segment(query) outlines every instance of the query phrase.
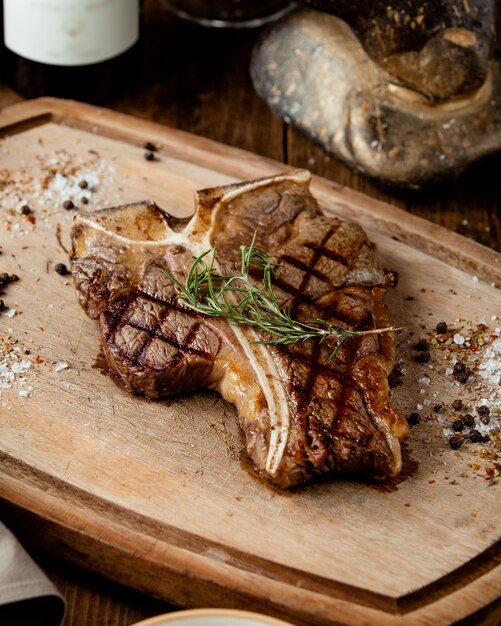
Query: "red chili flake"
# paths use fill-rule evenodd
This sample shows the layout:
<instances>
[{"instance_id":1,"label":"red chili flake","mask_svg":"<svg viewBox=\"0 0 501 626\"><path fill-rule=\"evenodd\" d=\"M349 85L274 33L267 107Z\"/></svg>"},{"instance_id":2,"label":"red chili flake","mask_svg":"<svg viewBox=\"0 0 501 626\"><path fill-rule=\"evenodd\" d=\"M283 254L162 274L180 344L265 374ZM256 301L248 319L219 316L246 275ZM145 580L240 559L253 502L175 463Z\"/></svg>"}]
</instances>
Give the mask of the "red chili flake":
<instances>
[{"instance_id":1,"label":"red chili flake","mask_svg":"<svg viewBox=\"0 0 501 626\"><path fill-rule=\"evenodd\" d=\"M489 477L493 477L494 475L494 469L492 468L487 468L486 471L486 475Z\"/></svg>"},{"instance_id":2,"label":"red chili flake","mask_svg":"<svg viewBox=\"0 0 501 626\"><path fill-rule=\"evenodd\" d=\"M429 479L428 484L433 484L437 481L433 480L430 480Z\"/></svg>"},{"instance_id":3,"label":"red chili flake","mask_svg":"<svg viewBox=\"0 0 501 626\"><path fill-rule=\"evenodd\" d=\"M409 503L405 503L404 506L407 507L411 507L411 504Z\"/></svg>"},{"instance_id":4,"label":"red chili flake","mask_svg":"<svg viewBox=\"0 0 501 626\"><path fill-rule=\"evenodd\" d=\"M32 214L31 214L27 216L27 220L32 224L34 224L36 223L36 219L34 215Z\"/></svg>"},{"instance_id":5,"label":"red chili flake","mask_svg":"<svg viewBox=\"0 0 501 626\"><path fill-rule=\"evenodd\" d=\"M476 471L477 470L481 467L476 463L472 463L471 466L472 469Z\"/></svg>"},{"instance_id":6,"label":"red chili flake","mask_svg":"<svg viewBox=\"0 0 501 626\"><path fill-rule=\"evenodd\" d=\"M44 363L43 362L43 360L38 354L35 359L35 363L38 364Z\"/></svg>"}]
</instances>

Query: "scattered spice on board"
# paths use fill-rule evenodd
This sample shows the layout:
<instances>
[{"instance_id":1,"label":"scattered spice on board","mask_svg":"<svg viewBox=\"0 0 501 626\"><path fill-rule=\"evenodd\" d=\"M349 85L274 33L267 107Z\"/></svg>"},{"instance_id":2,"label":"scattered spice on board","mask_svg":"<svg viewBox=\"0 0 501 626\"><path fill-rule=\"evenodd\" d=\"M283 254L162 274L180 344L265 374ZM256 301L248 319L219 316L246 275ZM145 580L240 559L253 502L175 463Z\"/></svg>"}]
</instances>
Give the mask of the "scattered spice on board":
<instances>
[{"instance_id":1,"label":"scattered spice on board","mask_svg":"<svg viewBox=\"0 0 501 626\"><path fill-rule=\"evenodd\" d=\"M32 361L25 357L25 350L19 341L13 338L12 334L12 329L7 329L6 333L2 332L0 336L0 398L2 398L4 390L15 390L22 397L30 397L33 391L33 387L30 383L29 374L32 367Z\"/></svg>"},{"instance_id":2,"label":"scattered spice on board","mask_svg":"<svg viewBox=\"0 0 501 626\"><path fill-rule=\"evenodd\" d=\"M35 338L27 336L17 322L22 323L24 318L19 310L10 305L9 285L19 279L13 272L14 264L31 274L33 270L30 248L32 232L46 231L42 235L49 240L60 241L61 223L67 234L73 218L73 210L89 203L97 207L113 206L122 203L126 200L117 186L116 171L113 160L103 158L95 149L81 150L78 145L74 152L60 147L62 134L55 148L42 141L34 139L32 148L36 151L28 161L18 149L16 136L3 138L0 142L0 153L8 167L0 167L0 190L2 194L2 210L0 214L0 229L4 249L1 258L10 264L10 272L6 272L7 266L0 267L0 407L10 407L11 402L29 398L36 393L36 374L39 368L53 367L60 376L69 366L65 361L53 362L37 353L42 347L33 345ZM64 275L70 271L62 264L55 264L53 269ZM10 240L16 240L17 258L7 246ZM37 326L37 332L45 332L43 326ZM23 237L26 245L19 245ZM48 267L53 265L48 260Z\"/></svg>"},{"instance_id":3,"label":"scattered spice on board","mask_svg":"<svg viewBox=\"0 0 501 626\"><path fill-rule=\"evenodd\" d=\"M51 149L41 144L28 164L25 160L0 169L0 190L2 194L2 214L0 218L0 227L12 237L26 236L36 228L54 229L54 221L51 217L56 213L63 218L66 213L68 222L72 219L73 210L91 202L98 207L112 206L123 202L123 197L116 190L115 169L114 165L101 157L96 151L90 150L79 153L72 153L64 148ZM5 138L0 144L0 149L5 162L8 162L10 138ZM19 153L13 152L13 156Z\"/></svg>"},{"instance_id":4,"label":"scattered spice on board","mask_svg":"<svg viewBox=\"0 0 501 626\"><path fill-rule=\"evenodd\" d=\"M479 324L458 319L453 323L439 323L435 332L430 334L429 342L436 364L436 373L457 396L448 406L444 405L436 419L440 419L443 435L450 447L455 451L462 447L483 461L470 464L492 484L496 484L501 474L501 329L497 324L499 319L494 315L489 323L483 319Z\"/></svg>"}]
</instances>

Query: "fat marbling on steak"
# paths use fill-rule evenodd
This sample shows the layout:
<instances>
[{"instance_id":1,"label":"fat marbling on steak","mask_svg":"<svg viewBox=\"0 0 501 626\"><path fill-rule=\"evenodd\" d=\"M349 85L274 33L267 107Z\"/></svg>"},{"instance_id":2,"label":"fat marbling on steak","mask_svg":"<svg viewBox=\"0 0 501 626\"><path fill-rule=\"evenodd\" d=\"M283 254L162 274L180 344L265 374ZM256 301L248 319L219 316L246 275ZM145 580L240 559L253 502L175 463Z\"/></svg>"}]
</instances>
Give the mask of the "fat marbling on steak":
<instances>
[{"instance_id":1,"label":"fat marbling on steak","mask_svg":"<svg viewBox=\"0 0 501 626\"><path fill-rule=\"evenodd\" d=\"M127 390L155 398L211 387L236 406L250 456L259 473L281 487L291 487L326 472L363 472L379 480L399 473L401 466L400 442L407 436L407 425L390 405L387 378L394 365L394 334L363 335L346 341L333 359L333 342L310 341L280 346L252 343L264 337L249 327L232 326L225 320L196 314L178 299L175 285L166 270L183 283L195 257L216 245L218 270L227 275L240 270L240 244L248 245L256 231L258 245L278 263L273 282L281 307L289 307L298 320L321 318L350 329L365 330L389 326L383 295L391 280L376 261L371 243L359 225L323 215L309 189L310 173L302 169L269 178L200 191L196 195L196 214L189 220L178 220L161 211L152 201L76 215L72 233L72 269L80 304L91 318L100 320L104 351L110 367L120 376ZM261 280L257 267L252 280Z\"/></svg>"}]
</instances>

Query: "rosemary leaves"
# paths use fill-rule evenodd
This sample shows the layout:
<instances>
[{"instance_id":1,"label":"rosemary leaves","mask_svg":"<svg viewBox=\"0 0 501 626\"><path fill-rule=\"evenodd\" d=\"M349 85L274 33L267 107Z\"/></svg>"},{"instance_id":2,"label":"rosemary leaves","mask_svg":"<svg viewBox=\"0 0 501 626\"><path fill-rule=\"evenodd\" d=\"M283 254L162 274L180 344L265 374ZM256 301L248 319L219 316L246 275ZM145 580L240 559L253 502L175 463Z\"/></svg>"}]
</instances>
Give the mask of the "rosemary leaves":
<instances>
[{"instance_id":1,"label":"rosemary leaves","mask_svg":"<svg viewBox=\"0 0 501 626\"><path fill-rule=\"evenodd\" d=\"M305 321L300 321L293 318L289 309L282 309L279 304L273 286L273 274L277 264L272 261L267 253L256 247L256 232L249 246L241 245L241 272L231 275L221 275L216 270L216 251L215 247L196 257L189 270L184 284L178 280L170 273L165 272L176 285L180 293L179 298L187 306L193 310L204 315L226 319L232 324L254 328L271 337L253 342L265 344L288 344L317 338L321 343L331 337L337 342L331 356L335 355L345 341L351 337L396 332L398 328L391 327L360 331L350 330L319 318ZM263 273L261 284L256 285L249 280L250 267L259 268Z\"/></svg>"}]
</instances>

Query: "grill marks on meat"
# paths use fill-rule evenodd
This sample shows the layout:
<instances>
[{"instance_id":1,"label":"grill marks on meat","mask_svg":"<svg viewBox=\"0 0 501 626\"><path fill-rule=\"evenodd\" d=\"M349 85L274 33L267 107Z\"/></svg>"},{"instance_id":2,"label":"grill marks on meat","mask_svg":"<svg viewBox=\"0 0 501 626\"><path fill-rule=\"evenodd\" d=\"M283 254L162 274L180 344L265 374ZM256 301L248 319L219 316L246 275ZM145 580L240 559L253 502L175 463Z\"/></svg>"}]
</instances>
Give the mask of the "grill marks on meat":
<instances>
[{"instance_id":1,"label":"grill marks on meat","mask_svg":"<svg viewBox=\"0 0 501 626\"><path fill-rule=\"evenodd\" d=\"M228 274L239 269L241 244L248 244L257 230L259 246L279 262L273 283L281 306L290 306L294 316L300 320L322 318L348 328L364 330L390 325L382 297L390 282L375 259L371 243L358 225L323 216L309 190L309 173L300 170L272 178L197 192L197 214L187 223L165 215L154 203L142 203L77 216L73 231L73 273L80 301L89 316L100 320L105 355L128 389L154 398L207 387L214 388L236 406L251 458L261 474L286 488L327 472L361 471L379 479L398 473L401 463L400 442L407 434L407 425L389 405L387 377L394 365L394 342L391 334L356 337L346 342L334 358L330 358L334 343L311 341L283 346L267 346L251 342L265 337L246 327L233 327L223 320L198 315L178 301L174 286L165 273L166 269L183 281L194 257L217 245L219 270ZM251 279L259 282L262 274L255 269Z\"/></svg>"},{"instance_id":2,"label":"grill marks on meat","mask_svg":"<svg viewBox=\"0 0 501 626\"><path fill-rule=\"evenodd\" d=\"M159 299L141 290L136 290L117 299L100 317L105 355L112 369L120 374L129 389L133 392L155 398L193 390L204 386L213 369L215 358L220 349L220 338L208 327L202 325L189 309L181 306L174 296L167 300Z\"/></svg>"}]
</instances>

